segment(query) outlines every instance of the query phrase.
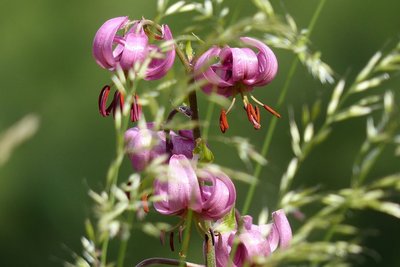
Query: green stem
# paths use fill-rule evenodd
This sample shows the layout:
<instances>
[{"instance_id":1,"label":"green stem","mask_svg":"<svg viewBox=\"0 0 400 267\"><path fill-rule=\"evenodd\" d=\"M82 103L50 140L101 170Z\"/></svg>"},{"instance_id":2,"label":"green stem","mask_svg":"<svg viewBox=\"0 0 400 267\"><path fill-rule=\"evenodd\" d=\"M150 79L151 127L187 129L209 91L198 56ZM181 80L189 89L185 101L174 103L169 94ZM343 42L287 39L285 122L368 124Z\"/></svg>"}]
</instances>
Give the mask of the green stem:
<instances>
[{"instance_id":1,"label":"green stem","mask_svg":"<svg viewBox=\"0 0 400 267\"><path fill-rule=\"evenodd\" d=\"M125 237L121 242L118 254L117 267L123 267L124 261L129 239L129 237ZM132 224L132 222L134 218L135 213L132 211L130 212L129 212L127 220L128 226L130 228Z\"/></svg>"},{"instance_id":2,"label":"green stem","mask_svg":"<svg viewBox=\"0 0 400 267\"><path fill-rule=\"evenodd\" d=\"M193 211L189 209L186 218L186 227L184 233L184 238L182 244L181 259L180 263L181 262L179 266L184 266L185 260L187 256L187 253L189 246L190 237L192 220L193 216Z\"/></svg>"},{"instance_id":3,"label":"green stem","mask_svg":"<svg viewBox=\"0 0 400 267\"><path fill-rule=\"evenodd\" d=\"M215 106L215 104L216 103L213 102L209 103L207 111L205 120L208 124L206 126L203 130L203 137L205 141L207 141L209 132L210 124L214 110Z\"/></svg>"},{"instance_id":4,"label":"green stem","mask_svg":"<svg viewBox=\"0 0 400 267\"><path fill-rule=\"evenodd\" d=\"M206 266L209 267L215 267L216 265L216 259L214 243L214 237L210 231L207 231L205 234L205 238L206 244L205 248L206 258ZM206 230L211 230L211 221L205 221L205 226Z\"/></svg>"}]
</instances>

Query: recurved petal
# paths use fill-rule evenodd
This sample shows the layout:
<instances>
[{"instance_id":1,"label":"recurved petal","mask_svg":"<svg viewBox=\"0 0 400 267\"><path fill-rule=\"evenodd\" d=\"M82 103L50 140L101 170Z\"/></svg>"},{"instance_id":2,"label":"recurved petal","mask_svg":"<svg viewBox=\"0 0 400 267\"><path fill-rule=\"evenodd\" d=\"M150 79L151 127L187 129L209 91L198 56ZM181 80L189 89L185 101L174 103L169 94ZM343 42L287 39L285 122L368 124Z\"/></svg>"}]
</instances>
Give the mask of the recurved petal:
<instances>
[{"instance_id":1,"label":"recurved petal","mask_svg":"<svg viewBox=\"0 0 400 267\"><path fill-rule=\"evenodd\" d=\"M245 229L250 230L252 228L253 224L253 218L249 215L246 215L242 216L242 218L243 224L245 228Z\"/></svg>"},{"instance_id":2,"label":"recurved petal","mask_svg":"<svg viewBox=\"0 0 400 267\"><path fill-rule=\"evenodd\" d=\"M239 237L240 242L237 248L234 258L234 263L238 266L243 266L244 263L250 263L250 266L253 261L254 257L258 257L267 256L270 254L270 250L269 245L266 239L262 235L259 231L255 230L247 230L240 234Z\"/></svg>"},{"instance_id":3,"label":"recurved petal","mask_svg":"<svg viewBox=\"0 0 400 267\"><path fill-rule=\"evenodd\" d=\"M128 17L124 16L125 17L117 17L109 20L104 23L99 29L96 34L94 38L93 45L93 55L96 61L101 67L112 70L115 68L116 61L115 61L113 53L113 47L114 39L118 30L122 28L128 21Z\"/></svg>"},{"instance_id":4,"label":"recurved petal","mask_svg":"<svg viewBox=\"0 0 400 267\"><path fill-rule=\"evenodd\" d=\"M279 234L279 246L282 248L286 248L289 246L292 239L292 231L288 220L283 210L281 209L272 213L273 223L276 227L277 230Z\"/></svg>"},{"instance_id":5,"label":"recurved petal","mask_svg":"<svg viewBox=\"0 0 400 267\"><path fill-rule=\"evenodd\" d=\"M259 51L257 55L258 61L258 75L254 79L250 79L246 84L256 86L261 86L265 85L269 83L273 80L276 75L278 68L278 64L277 59L275 55L271 49L266 45L260 41L253 38L247 37L242 37L241 40L246 44L256 47Z\"/></svg>"},{"instance_id":6,"label":"recurved petal","mask_svg":"<svg viewBox=\"0 0 400 267\"><path fill-rule=\"evenodd\" d=\"M207 219L217 220L221 218L227 214L233 207L236 199L236 191L233 183L230 178L221 172L217 173L210 172L205 170L203 173L199 175L199 180L205 183L200 187L202 195L202 211L201 216Z\"/></svg>"},{"instance_id":7,"label":"recurved petal","mask_svg":"<svg viewBox=\"0 0 400 267\"><path fill-rule=\"evenodd\" d=\"M188 208L189 208L197 212L201 211L201 203L200 190L196 175L188 159L183 155L173 155L169 161L167 181L164 181L160 179L155 179L154 188L154 194L157 196L161 196L164 198L162 201L156 202L154 204L155 209L159 212L166 215L181 214Z\"/></svg>"},{"instance_id":8,"label":"recurved petal","mask_svg":"<svg viewBox=\"0 0 400 267\"><path fill-rule=\"evenodd\" d=\"M165 53L165 57L162 59L153 59L151 63L150 63L146 72L146 76L145 79L148 80L154 80L162 78L171 68L174 62L175 56L175 46L172 42L168 47L168 51ZM172 33L167 25L163 25L162 28L163 33L162 31L163 40L168 41L172 41L173 39Z\"/></svg>"},{"instance_id":9,"label":"recurved petal","mask_svg":"<svg viewBox=\"0 0 400 267\"><path fill-rule=\"evenodd\" d=\"M245 48L229 48L227 47L222 50L220 54L221 61L224 66L231 66L231 70L232 72L231 76L233 82L241 82L246 79L253 79L257 75L258 69L258 60L256 55L251 49Z\"/></svg>"},{"instance_id":10,"label":"recurved petal","mask_svg":"<svg viewBox=\"0 0 400 267\"><path fill-rule=\"evenodd\" d=\"M134 64L138 62L140 63L144 61L148 54L148 38L142 29L138 32L131 32L126 35L125 40L125 44L121 55L120 62L122 69L127 70L133 67Z\"/></svg>"},{"instance_id":11,"label":"recurved petal","mask_svg":"<svg viewBox=\"0 0 400 267\"><path fill-rule=\"evenodd\" d=\"M278 246L279 242L279 232L275 224L271 224L271 228L267 238L267 240L270 246L270 248L272 252L275 251Z\"/></svg>"},{"instance_id":12,"label":"recurved petal","mask_svg":"<svg viewBox=\"0 0 400 267\"><path fill-rule=\"evenodd\" d=\"M217 267L219 267L234 266L232 262L231 263L229 255L231 248L231 247L228 243L228 239L231 234L229 233L220 233L222 234L218 235L217 240L215 246L215 252Z\"/></svg>"},{"instance_id":13,"label":"recurved petal","mask_svg":"<svg viewBox=\"0 0 400 267\"><path fill-rule=\"evenodd\" d=\"M221 76L225 72L219 72L219 68L215 69L212 64L214 58L218 56L221 50L219 47L214 46L204 53L200 57L197 61L194 68L196 77L196 80L201 80L205 79L209 83L219 87L226 87L233 86L233 83L231 81L221 78Z\"/></svg>"}]
</instances>

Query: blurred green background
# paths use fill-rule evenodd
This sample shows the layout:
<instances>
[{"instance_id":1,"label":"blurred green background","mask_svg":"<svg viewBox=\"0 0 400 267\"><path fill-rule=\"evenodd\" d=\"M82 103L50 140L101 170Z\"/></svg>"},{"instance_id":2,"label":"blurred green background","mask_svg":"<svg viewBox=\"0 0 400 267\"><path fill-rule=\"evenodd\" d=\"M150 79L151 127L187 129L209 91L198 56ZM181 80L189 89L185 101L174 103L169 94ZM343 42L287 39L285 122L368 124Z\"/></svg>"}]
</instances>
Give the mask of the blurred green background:
<instances>
[{"instance_id":1,"label":"blurred green background","mask_svg":"<svg viewBox=\"0 0 400 267\"><path fill-rule=\"evenodd\" d=\"M92 38L99 27L106 19L127 14L131 18L154 17L156 1L109 1L1 0L0 7L0 131L4 130L27 113L37 113L41 120L40 128L35 136L16 150L7 164L0 169L0 266L61 266L65 260L71 260L73 252L81 253L80 237L84 234L84 219L91 214L91 201L87 194L89 188L99 191L104 183L105 173L114 154L113 120L100 118L97 108L97 99L100 88L109 81L110 74L96 65L91 54ZM313 48L322 51L322 58L332 66L338 77L346 76L350 79L359 71L376 50L390 48L399 41L400 25L400 2L396 0L328 0L311 37ZM252 215L257 215L262 206L274 207L277 195L277 186L291 156L287 111L290 106L298 113L303 103L310 103L318 97L327 100L330 94L332 86L322 86L308 75L302 66L297 71L284 106L280 112L284 115L278 124L268 158L270 163L264 170L251 210ZM312 153L296 178L295 187L319 184L326 190L348 186L352 161L365 135L365 121L361 119L339 124L331 138ZM371 250L365 259L356 259L360 266L399 266L400 236L399 221L384 215L370 212L352 214L352 220L358 222L365 230L362 237ZM128 249L128 267L146 257L165 255L176 256L160 245L159 241L136 231ZM278 10L287 10L301 26L306 28L319 0L271 0ZM285 80L293 54L275 49L281 65L277 79L265 90L256 90L255 95L273 106ZM250 138L256 147L261 147L267 129L266 125L258 132L253 131L238 107L233 114L238 117L227 135L238 135ZM218 163L244 168L226 146L210 141ZM392 156L394 151L388 149L372 174L378 176L398 171L398 164ZM240 15L252 14L255 8L246 0L228 2L233 12L240 10ZM201 258L200 240L194 241L189 257L199 262ZM182 29L185 22L179 16L168 19L171 29ZM238 183L238 203L241 208L248 186ZM395 77L388 87L399 93L399 78ZM214 116L211 136L219 135L216 113ZM125 162L122 174L129 175L129 164ZM206 107L205 97L200 95L201 106Z\"/></svg>"}]
</instances>

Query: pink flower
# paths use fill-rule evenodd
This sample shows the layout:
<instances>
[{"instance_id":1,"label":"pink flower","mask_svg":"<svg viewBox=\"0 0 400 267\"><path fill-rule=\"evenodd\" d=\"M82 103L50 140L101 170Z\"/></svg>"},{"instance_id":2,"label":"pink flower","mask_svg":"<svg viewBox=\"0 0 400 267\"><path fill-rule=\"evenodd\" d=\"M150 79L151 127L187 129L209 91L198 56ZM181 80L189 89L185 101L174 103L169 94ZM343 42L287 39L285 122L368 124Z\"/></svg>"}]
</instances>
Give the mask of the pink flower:
<instances>
[{"instance_id":1,"label":"pink flower","mask_svg":"<svg viewBox=\"0 0 400 267\"><path fill-rule=\"evenodd\" d=\"M200 217L204 219L218 220L227 214L233 208L236 198L236 191L234 185L228 176L221 172L216 173L206 169L200 170L200 174L197 176L189 160L183 155L173 155L169 162L167 179L156 178L154 184L154 196L158 196L163 199L154 203L155 209L160 213L166 215L185 215L187 210L191 209Z\"/></svg>"},{"instance_id":2,"label":"pink flower","mask_svg":"<svg viewBox=\"0 0 400 267\"><path fill-rule=\"evenodd\" d=\"M130 22L127 17L117 17L107 21L100 27L95 36L93 43L93 54L98 64L102 67L111 71L115 70L118 63L123 70L129 70L136 63L142 63L149 55L153 51L161 52L161 49L155 45L149 43L147 35L145 34L142 21L134 21ZM146 80L154 80L163 77L172 66L174 61L175 55L174 45L172 43L162 59L156 58L152 59L146 71ZM174 40L168 25L162 25L161 39L168 41ZM117 32L123 28L124 33L120 35Z\"/></svg>"},{"instance_id":3,"label":"pink flower","mask_svg":"<svg viewBox=\"0 0 400 267\"><path fill-rule=\"evenodd\" d=\"M216 252L217 266L222 267L227 266L230 262L230 255L234 242L235 236L240 240L233 258L232 266L239 267L244 266L245 263L250 263L250 267L257 257L266 257L276 250L278 246L283 249L288 247L292 238L292 233L290 225L282 209L272 213L273 223L266 225L254 225L252 222L252 217L247 215L242 217L243 223L243 230L239 233L235 230L229 233L223 233L219 235L215 246Z\"/></svg>"},{"instance_id":4,"label":"pink flower","mask_svg":"<svg viewBox=\"0 0 400 267\"><path fill-rule=\"evenodd\" d=\"M125 148L131 161L133 168L137 171L141 171L145 169L150 162L161 155L176 154L182 154L191 159L193 156L192 152L194 148L194 142L192 132L188 130L182 130L177 133L170 131L170 138L172 147L167 151L165 131L157 131L153 130L154 125L152 123L148 123L146 128L143 129L136 127L127 130L125 134Z\"/></svg>"},{"instance_id":5,"label":"pink flower","mask_svg":"<svg viewBox=\"0 0 400 267\"><path fill-rule=\"evenodd\" d=\"M154 203L155 209L160 213L166 215L184 215L188 208L196 212L201 212L202 207L201 204L201 194L198 180L189 160L183 155L173 155L170 159L168 168L167 179L155 179L154 184L154 196L162 197L162 200Z\"/></svg>"},{"instance_id":6,"label":"pink flower","mask_svg":"<svg viewBox=\"0 0 400 267\"><path fill-rule=\"evenodd\" d=\"M229 127L226 116L230 111L235 101L235 95L240 94L249 120L253 125L255 129L261 128L260 121L260 113L258 107L250 104L247 94L257 103L276 116L280 118L280 115L270 107L257 100L250 92L256 87L262 86L266 85L272 81L276 75L278 68L277 60L271 49L263 43L255 39L248 37L241 37L242 42L257 49L258 53L249 48L231 48L227 46L221 49L215 46L206 51L197 61L195 65L196 80L205 80L206 82L202 89L208 94L212 92L228 97L232 96L234 97L231 105L227 111L221 110L220 123L221 132L225 132ZM209 65L214 58L218 58L219 62Z\"/></svg>"},{"instance_id":7,"label":"pink flower","mask_svg":"<svg viewBox=\"0 0 400 267\"><path fill-rule=\"evenodd\" d=\"M223 217L232 210L235 203L236 197L236 191L233 183L227 175L220 171L216 172L205 169L206 170L201 170L200 174L198 175L198 179L201 184L201 193L202 209L201 214L202 218L210 220L217 220Z\"/></svg>"},{"instance_id":8,"label":"pink flower","mask_svg":"<svg viewBox=\"0 0 400 267\"><path fill-rule=\"evenodd\" d=\"M139 20L133 21L129 21L128 17L118 17L106 21L98 30L94 38L93 45L93 55L98 65L113 72L119 66L125 71L129 70L137 63L141 64L154 52L162 55L162 58L156 57L152 58L146 69L144 80L154 80L162 78L173 65L175 57L175 48L173 42L168 46L168 51L164 52L156 45L150 44L147 36L144 30L144 22ZM104 117L108 116L112 111L113 115L117 109L122 107L124 103L124 96L116 90L113 99L108 107L106 105L111 86L105 85L101 91L99 98L99 108L100 114ZM136 95L131 107L131 120L135 122L140 118L141 112L141 106L137 95ZM156 35L158 38L168 42L173 40L171 32L167 25L162 25L161 30L161 36ZM117 33L121 30L121 34Z\"/></svg>"}]
</instances>

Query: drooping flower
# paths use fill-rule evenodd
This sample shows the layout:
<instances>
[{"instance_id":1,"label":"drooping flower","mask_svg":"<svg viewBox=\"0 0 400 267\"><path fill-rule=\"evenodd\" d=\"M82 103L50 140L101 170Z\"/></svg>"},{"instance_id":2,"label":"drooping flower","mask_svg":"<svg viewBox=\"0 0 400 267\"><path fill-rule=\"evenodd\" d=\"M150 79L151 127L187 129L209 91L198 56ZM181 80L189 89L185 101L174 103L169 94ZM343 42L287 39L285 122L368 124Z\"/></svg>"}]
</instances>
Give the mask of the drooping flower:
<instances>
[{"instance_id":1,"label":"drooping flower","mask_svg":"<svg viewBox=\"0 0 400 267\"><path fill-rule=\"evenodd\" d=\"M151 52L156 52L161 53L161 49L157 46L153 44L149 44L148 38L144 30L144 24L141 20L129 21L128 17L117 17L107 21L100 27L95 36L93 44L93 54L98 64L102 67L114 72L118 64L124 70L128 70L133 67L136 63L143 63ZM163 58L153 58L146 70L145 79L150 80L155 80L163 77L172 66L175 56L174 46L172 42L167 52L165 52ZM160 38L166 41L174 40L168 25L162 25ZM118 34L118 30L124 30L122 34Z\"/></svg>"},{"instance_id":2,"label":"drooping flower","mask_svg":"<svg viewBox=\"0 0 400 267\"><path fill-rule=\"evenodd\" d=\"M251 93L254 88L266 85L272 81L276 75L278 68L278 64L275 55L270 48L260 41L249 37L241 37L241 41L245 44L259 49L257 54L251 48L232 48L228 46L221 48L214 46L204 53L197 61L195 65L196 80L205 80L206 84L202 88L204 92L208 94L214 92L226 97L233 97L231 105L227 111L222 110L220 116L220 128L223 133L229 128L227 117L236 100L235 96L239 93L242 98L243 104L249 120L256 130L261 127L260 120L260 112L258 106L250 103L248 95L257 104L263 107L274 115L280 117L278 113L270 107L255 98ZM217 63L211 64L216 57L219 61Z\"/></svg>"},{"instance_id":3,"label":"drooping flower","mask_svg":"<svg viewBox=\"0 0 400 267\"><path fill-rule=\"evenodd\" d=\"M272 213L273 223L266 225L256 225L252 223L252 217L247 215L242 217L243 223L243 228L239 233L237 230L227 233L223 233L219 234L215 247L217 266L222 267L232 264L232 266L239 267L244 266L245 263L251 265L259 258L266 257L268 256L279 247L283 249L288 247L292 238L292 233L290 225L283 210L279 210ZM237 246L235 254L233 257L233 262L230 262L230 254L234 245L235 238L237 238L239 242Z\"/></svg>"},{"instance_id":4,"label":"drooping flower","mask_svg":"<svg viewBox=\"0 0 400 267\"><path fill-rule=\"evenodd\" d=\"M212 171L205 169L200 171L198 175L198 179L200 183L202 202L202 208L201 215L203 219L213 220L217 220L223 217L232 210L236 200L236 192L234 184L231 180L226 174L221 171Z\"/></svg>"},{"instance_id":5,"label":"drooping flower","mask_svg":"<svg viewBox=\"0 0 400 267\"><path fill-rule=\"evenodd\" d=\"M164 215L184 215L188 209L190 209L196 212L201 212L202 208L200 187L194 170L189 160L183 155L173 155L169 161L167 179L155 178L154 185L153 195L163 199L154 203L155 210Z\"/></svg>"},{"instance_id":6,"label":"drooping flower","mask_svg":"<svg viewBox=\"0 0 400 267\"><path fill-rule=\"evenodd\" d=\"M191 160L193 156L192 152L195 146L192 133L190 130L182 130L177 133L170 131L169 137L170 145L167 149L166 139L166 135L164 131L155 131L153 123L148 123L146 128L133 127L127 130L125 134L125 147L131 161L132 167L137 171L143 171L149 163L156 158L162 155L167 155L182 154Z\"/></svg>"},{"instance_id":7,"label":"drooping flower","mask_svg":"<svg viewBox=\"0 0 400 267\"><path fill-rule=\"evenodd\" d=\"M95 36L93 43L93 55L98 65L113 72L119 66L122 70L127 71L136 65L144 63L147 58L152 57L145 71L145 80L154 80L162 78L172 66L175 58L174 44L172 42L173 38L170 30L167 25L162 25L160 29L160 35L157 35L157 39L171 42L166 52L162 52L162 50L159 46L149 43L149 39L145 32L146 22L141 20L129 21L128 16L113 18L107 21L100 27ZM101 116L107 116L118 108L123 106L123 96L120 92L116 92L110 105L106 108L106 104L111 86L106 85L102 90L99 97L99 108ZM137 121L140 116L141 108L136 94L131 110L131 121ZM121 34L117 33L121 30Z\"/></svg>"},{"instance_id":8,"label":"drooping flower","mask_svg":"<svg viewBox=\"0 0 400 267\"><path fill-rule=\"evenodd\" d=\"M154 186L154 195L163 199L154 203L155 209L160 213L166 215L184 215L188 209L192 209L201 219L217 220L223 217L232 210L236 199L236 191L233 183L227 175L220 171L217 172L206 169L198 170L198 176L189 161L184 155L173 155L169 162L167 179L155 179Z\"/></svg>"}]
</instances>

